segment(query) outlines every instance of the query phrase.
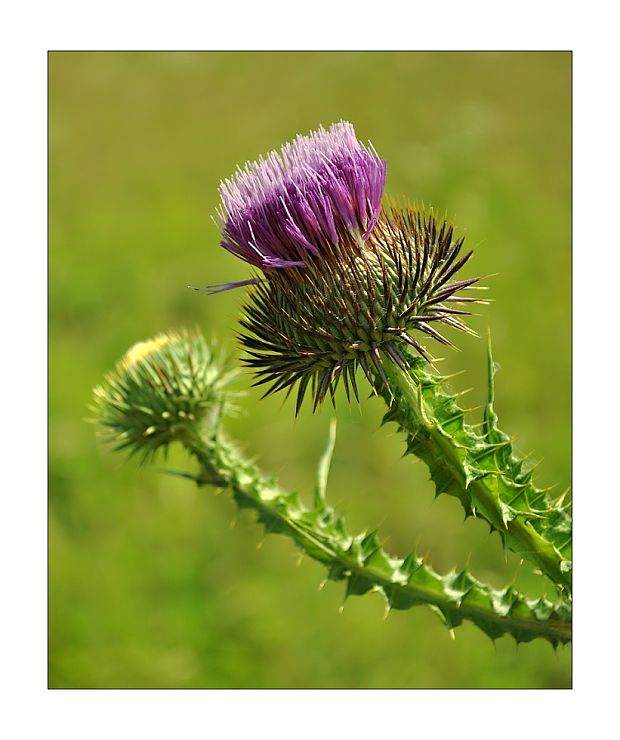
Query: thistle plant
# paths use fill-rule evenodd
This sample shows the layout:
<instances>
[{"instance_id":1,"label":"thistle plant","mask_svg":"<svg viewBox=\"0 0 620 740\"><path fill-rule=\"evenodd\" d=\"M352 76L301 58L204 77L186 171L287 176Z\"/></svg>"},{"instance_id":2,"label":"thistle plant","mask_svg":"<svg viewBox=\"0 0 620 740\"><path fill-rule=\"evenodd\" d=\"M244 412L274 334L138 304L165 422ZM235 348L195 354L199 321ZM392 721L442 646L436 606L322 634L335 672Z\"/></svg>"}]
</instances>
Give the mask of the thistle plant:
<instances>
[{"instance_id":1,"label":"thistle plant","mask_svg":"<svg viewBox=\"0 0 620 740\"><path fill-rule=\"evenodd\" d=\"M500 535L503 545L531 562L555 586L556 600L531 599L509 587L498 592L466 571L437 575L415 552L398 559L385 553L375 531L349 535L343 520L326 502L326 482L334 440L333 433L320 466L312 505L303 504L298 494L282 492L274 481L245 458L225 434L222 423L231 407L230 376L199 334L164 334L131 350L95 392L98 419L116 445L148 459L174 441L182 444L198 462L198 472L182 474L198 484L230 489L237 506L252 508L267 531L288 535L303 552L327 566L329 579L346 581L346 595L382 592L388 608L404 609L423 604L431 606L451 629L468 619L493 638L510 633L518 642L542 637L554 645L571 640L571 520L567 505L533 484L531 472L514 451L510 437L499 429L494 406L494 367L489 341L487 398L481 423L472 426L445 378L436 371L431 341L452 347L447 331L474 333L465 322L472 304L484 303L478 277L459 279L457 273L471 257L447 220L438 220L433 211L383 200L387 166L372 147L362 146L349 123L341 122L301 137L240 170L220 187L221 246L250 265L253 271L246 280L208 287L210 293L245 286L248 291L242 313L240 338L245 362L267 394L296 391L295 414L308 396L315 412L328 397L335 407L336 391L341 382L348 400L361 400L361 382L387 403L384 423L395 422L404 436L407 452L425 461L438 494L457 496L467 516L481 517Z\"/></svg>"}]
</instances>

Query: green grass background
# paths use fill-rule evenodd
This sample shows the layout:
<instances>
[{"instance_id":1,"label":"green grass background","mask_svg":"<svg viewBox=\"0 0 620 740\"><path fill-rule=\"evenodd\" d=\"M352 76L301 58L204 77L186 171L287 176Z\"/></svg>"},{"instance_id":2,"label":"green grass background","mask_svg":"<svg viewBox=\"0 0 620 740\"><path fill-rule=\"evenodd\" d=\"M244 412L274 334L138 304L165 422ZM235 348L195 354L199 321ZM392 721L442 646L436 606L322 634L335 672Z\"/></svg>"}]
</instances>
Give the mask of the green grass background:
<instances>
[{"instance_id":1,"label":"green grass background","mask_svg":"<svg viewBox=\"0 0 620 740\"><path fill-rule=\"evenodd\" d=\"M422 607L384 617L379 595L350 599L341 614L342 585L331 583L317 590L326 573L319 565L299 557L288 539L264 536L249 513L237 514L230 499L129 462L101 447L87 418L92 388L131 344L166 329L196 325L238 357L234 334L243 294L240 290L209 297L185 286L244 279L249 269L220 248L214 223L218 183L240 164L320 125L344 118L388 160L387 191L445 210L476 253L464 275L485 274L494 302L470 322L482 335L490 328L501 372L497 376L497 407L502 427L515 436L518 449L541 461L536 481L563 489L570 484L571 55L567 53L51 53L49 59L49 341L49 680L52 687L568 687L571 681L571 651L539 642L516 646L510 637L493 642L467 623L455 631L455 641L431 611ZM547 584L511 554L503 555L498 537L478 520L464 521L458 501L442 496L435 502L426 469L410 457L402 460L403 443L393 426L379 428L383 403L374 398L354 407L338 404L338 439L327 493L356 531L378 525L389 552L402 555L415 546L439 571L468 564L475 575L499 587L513 581L533 594L552 593ZM262 401L245 373L238 386L247 391L243 415L230 423L231 431L264 468L277 474L283 486L310 495L332 412L327 406L312 416L308 407L294 421L292 404L276 396ZM452 383L457 390L469 387L472 407L482 402L485 382L485 341L459 336L460 352L443 351L445 371L467 371ZM176 451L169 462L180 467L192 464Z\"/></svg>"}]
</instances>

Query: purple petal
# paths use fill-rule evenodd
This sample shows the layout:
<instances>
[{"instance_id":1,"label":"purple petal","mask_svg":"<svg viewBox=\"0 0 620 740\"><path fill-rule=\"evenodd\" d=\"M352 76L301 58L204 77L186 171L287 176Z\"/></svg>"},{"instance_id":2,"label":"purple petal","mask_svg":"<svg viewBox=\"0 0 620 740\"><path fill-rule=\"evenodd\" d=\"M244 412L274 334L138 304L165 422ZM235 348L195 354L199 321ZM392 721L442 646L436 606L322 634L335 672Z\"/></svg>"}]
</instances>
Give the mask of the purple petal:
<instances>
[{"instance_id":1,"label":"purple petal","mask_svg":"<svg viewBox=\"0 0 620 740\"><path fill-rule=\"evenodd\" d=\"M299 135L291 142L237 171L235 175L220 184L221 205L218 213L223 230L221 246L245 261L263 270L303 265L309 253L319 255L328 245L337 243L339 230L345 229L354 232L366 239L376 224L385 182L386 162L381 160L373 148L367 149L356 139L353 125L341 120L326 130L322 127L306 136Z\"/></svg>"}]
</instances>

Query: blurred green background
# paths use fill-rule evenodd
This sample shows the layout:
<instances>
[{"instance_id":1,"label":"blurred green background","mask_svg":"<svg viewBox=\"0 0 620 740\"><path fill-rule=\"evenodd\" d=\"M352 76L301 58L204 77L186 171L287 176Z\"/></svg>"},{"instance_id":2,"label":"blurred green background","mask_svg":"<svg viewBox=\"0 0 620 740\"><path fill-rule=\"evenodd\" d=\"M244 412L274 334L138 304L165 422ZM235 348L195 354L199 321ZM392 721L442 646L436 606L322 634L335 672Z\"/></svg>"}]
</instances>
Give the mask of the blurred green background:
<instances>
[{"instance_id":1,"label":"blurred green background","mask_svg":"<svg viewBox=\"0 0 620 740\"><path fill-rule=\"evenodd\" d=\"M511 637L492 642L468 623L456 630L454 641L430 609L420 608L383 617L384 606L378 594L349 600L341 615L343 585L331 583L317 590L326 573L319 565L299 557L288 539L264 536L249 513L238 515L230 499L123 459L101 447L86 420L93 387L132 343L167 329L196 325L238 357L234 334L243 291L207 296L185 286L244 279L248 267L220 249L213 221L219 180L230 175L236 166L318 126L344 118L353 122L360 140L371 140L388 165L387 191L446 210L476 254L463 275L486 274L493 302L470 322L483 336L490 327L500 372L497 377L497 408L502 428L515 436L517 448L541 461L536 482L566 489L571 475L571 293L571 56L563 53L55 53L49 55L49 371L49 680L51 687L568 687L571 682L571 651L539 642L516 646ZM328 494L355 531L379 525L388 551L401 556L415 546L440 572L468 563L474 574L498 587L513 581L534 595L552 592L543 580L501 547L480 521L464 522L459 502L443 495L435 502L426 469L410 457L402 460L403 442L393 426L379 428L383 402L374 399L357 406L338 405L338 435ZM292 402L277 396L262 401L245 373L238 386L247 391L243 413L229 428L266 470L277 474L283 486L310 495L332 412L327 405L313 417L306 407L295 421ZM485 342L459 335L460 352L446 351L442 370L466 372L452 383L457 390L471 387L471 407L482 402L485 382ZM179 451L168 462L174 468L192 465Z\"/></svg>"}]
</instances>

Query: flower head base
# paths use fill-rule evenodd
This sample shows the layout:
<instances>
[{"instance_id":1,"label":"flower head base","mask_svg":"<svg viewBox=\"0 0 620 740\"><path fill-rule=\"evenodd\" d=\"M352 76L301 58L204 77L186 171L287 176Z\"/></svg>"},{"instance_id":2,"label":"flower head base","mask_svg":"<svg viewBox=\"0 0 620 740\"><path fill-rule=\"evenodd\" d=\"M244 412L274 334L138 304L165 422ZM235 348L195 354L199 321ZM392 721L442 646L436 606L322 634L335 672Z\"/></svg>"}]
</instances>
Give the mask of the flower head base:
<instances>
[{"instance_id":1,"label":"flower head base","mask_svg":"<svg viewBox=\"0 0 620 740\"><path fill-rule=\"evenodd\" d=\"M268 394L298 385L297 412L309 387L314 398L314 409L329 393L333 402L336 385L342 380L348 397L350 389L358 397L355 373L360 366L371 385L386 381L382 366L384 360L395 363L407 372L407 353L411 347L429 361L431 357L416 336L426 335L445 345L452 345L436 328L440 323L474 334L458 317L470 313L454 305L485 302L462 294L473 286L478 277L457 281L452 279L473 253L460 254L464 239L453 239L453 228L445 222L438 223L434 214L411 208L383 211L369 239L362 243L345 238L327 254L309 259L304 269L291 269L270 274L250 292L241 324L244 330L241 341L250 356L244 361L254 369L259 379L255 384L269 383Z\"/></svg>"},{"instance_id":2,"label":"flower head base","mask_svg":"<svg viewBox=\"0 0 620 740\"><path fill-rule=\"evenodd\" d=\"M133 346L106 377L104 383L94 390L97 421L106 431L108 439L115 445L115 449L128 449L131 455L140 452L144 462L161 449L166 450L170 443L179 440L188 441L207 420L216 423L228 404L229 392L224 389L232 377L232 373L225 373L202 337L195 333L182 332L162 334Z\"/></svg>"},{"instance_id":3,"label":"flower head base","mask_svg":"<svg viewBox=\"0 0 620 740\"><path fill-rule=\"evenodd\" d=\"M311 255L319 255L339 242L341 233L346 230L362 241L368 237L376 223L385 184L386 164L373 149L369 150L357 141L352 124L342 121L326 130L322 127L306 136L299 136L292 142L253 163L249 163L232 178L223 182L220 187L222 203L219 214L223 230L221 246L245 261L263 270L304 266Z\"/></svg>"}]
</instances>

